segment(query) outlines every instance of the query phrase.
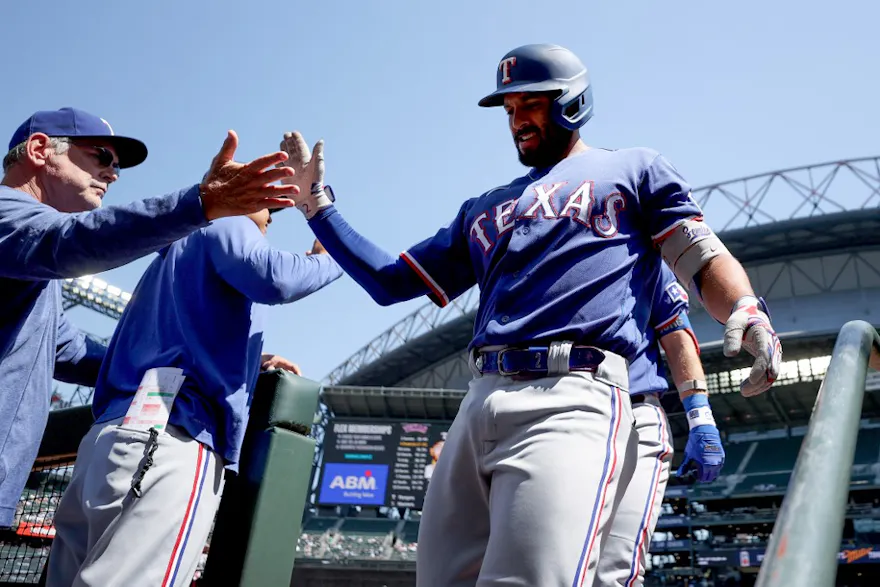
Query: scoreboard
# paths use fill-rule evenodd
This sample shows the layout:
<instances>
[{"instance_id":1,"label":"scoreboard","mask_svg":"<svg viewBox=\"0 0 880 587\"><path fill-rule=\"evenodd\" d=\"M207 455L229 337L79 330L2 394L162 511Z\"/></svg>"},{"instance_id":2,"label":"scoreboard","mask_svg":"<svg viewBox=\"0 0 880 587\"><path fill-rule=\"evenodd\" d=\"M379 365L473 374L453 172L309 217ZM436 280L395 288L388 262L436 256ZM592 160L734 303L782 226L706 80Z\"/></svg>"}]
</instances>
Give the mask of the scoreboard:
<instances>
[{"instance_id":1,"label":"scoreboard","mask_svg":"<svg viewBox=\"0 0 880 587\"><path fill-rule=\"evenodd\" d=\"M416 422L395 422L368 420L332 420L326 429L323 445L323 461L317 502L322 505L369 505L421 509L429 481L446 439L449 424Z\"/></svg>"}]
</instances>

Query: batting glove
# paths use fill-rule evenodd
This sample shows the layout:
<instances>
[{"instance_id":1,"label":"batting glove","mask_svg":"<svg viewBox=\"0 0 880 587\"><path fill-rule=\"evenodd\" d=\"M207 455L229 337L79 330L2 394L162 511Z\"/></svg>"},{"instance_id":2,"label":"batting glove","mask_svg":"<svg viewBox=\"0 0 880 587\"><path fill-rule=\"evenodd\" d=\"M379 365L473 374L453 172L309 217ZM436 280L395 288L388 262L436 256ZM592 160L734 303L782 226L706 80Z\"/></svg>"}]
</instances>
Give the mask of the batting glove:
<instances>
[{"instance_id":1,"label":"batting glove","mask_svg":"<svg viewBox=\"0 0 880 587\"><path fill-rule=\"evenodd\" d=\"M749 295L741 298L737 301L730 316L725 325L723 352L726 357L734 357L743 348L756 359L747 380L741 383L741 395L748 397L756 396L768 390L778 377L782 359L782 349L781 344L770 323L769 311L763 299Z\"/></svg>"},{"instance_id":2,"label":"batting glove","mask_svg":"<svg viewBox=\"0 0 880 587\"><path fill-rule=\"evenodd\" d=\"M718 476L723 466L725 459L725 454L721 443L721 439L710 408L708 398L705 394L695 394L684 399L683 401L690 429L688 440L685 450L684 459L677 472L678 477L696 476L697 481L705 483L714 481Z\"/></svg>"},{"instance_id":3,"label":"batting glove","mask_svg":"<svg viewBox=\"0 0 880 587\"><path fill-rule=\"evenodd\" d=\"M295 175L281 181L296 185L300 188L300 193L293 197L297 208L305 215L307 219L311 219L319 210L332 204L332 200L326 193L324 183L324 169L323 140L318 140L312 153L300 132L286 132L279 148L288 154L288 159L280 164L291 167L295 170Z\"/></svg>"}]
</instances>

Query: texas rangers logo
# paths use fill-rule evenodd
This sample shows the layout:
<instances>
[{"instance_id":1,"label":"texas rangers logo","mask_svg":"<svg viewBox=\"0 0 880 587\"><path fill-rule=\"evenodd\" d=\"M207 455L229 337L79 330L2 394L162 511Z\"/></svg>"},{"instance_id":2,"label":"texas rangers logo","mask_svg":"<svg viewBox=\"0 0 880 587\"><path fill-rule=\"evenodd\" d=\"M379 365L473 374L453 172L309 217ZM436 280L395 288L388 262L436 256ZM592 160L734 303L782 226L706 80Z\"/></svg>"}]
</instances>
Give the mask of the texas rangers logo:
<instances>
[{"instance_id":1,"label":"texas rangers logo","mask_svg":"<svg viewBox=\"0 0 880 587\"><path fill-rule=\"evenodd\" d=\"M516 65L516 57L512 56L504 59L500 63L499 68L502 73L502 78L501 80L502 84L507 84L511 82L510 71L512 67Z\"/></svg>"},{"instance_id":2,"label":"texas rangers logo","mask_svg":"<svg viewBox=\"0 0 880 587\"><path fill-rule=\"evenodd\" d=\"M673 282L666 286L666 291L669 297L672 302L676 302L681 301L688 302L688 295L678 282Z\"/></svg>"}]
</instances>

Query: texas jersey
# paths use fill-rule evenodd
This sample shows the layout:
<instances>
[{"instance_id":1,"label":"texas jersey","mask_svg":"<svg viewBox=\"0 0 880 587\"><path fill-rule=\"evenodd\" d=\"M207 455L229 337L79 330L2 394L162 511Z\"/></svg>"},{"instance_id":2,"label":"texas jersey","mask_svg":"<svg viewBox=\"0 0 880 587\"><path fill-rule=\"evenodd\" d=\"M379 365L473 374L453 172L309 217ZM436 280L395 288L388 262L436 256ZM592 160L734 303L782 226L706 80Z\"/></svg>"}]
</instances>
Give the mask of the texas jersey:
<instances>
[{"instance_id":1,"label":"texas jersey","mask_svg":"<svg viewBox=\"0 0 880 587\"><path fill-rule=\"evenodd\" d=\"M418 273L432 291L431 298L441 306L479 283L480 301L471 348L493 345L545 344L554 340L568 340L600 347L632 359L640 347L648 321L654 282L647 285L643 279L662 263L654 243L681 222L703 214L690 194L690 187L665 158L649 149L610 150L591 148L546 169L532 169L529 174L463 203L456 218L433 236L402 253L404 260Z\"/></svg>"},{"instance_id":2,"label":"texas jersey","mask_svg":"<svg viewBox=\"0 0 880 587\"><path fill-rule=\"evenodd\" d=\"M638 394L657 392L662 393L669 389L666 373L660 353L659 340L667 334L680 329L687 325L686 314L688 310L688 296L684 288L680 285L672 271L665 263L661 263L656 277L648 328L645 332L645 336L629 366L629 393Z\"/></svg>"}]
</instances>

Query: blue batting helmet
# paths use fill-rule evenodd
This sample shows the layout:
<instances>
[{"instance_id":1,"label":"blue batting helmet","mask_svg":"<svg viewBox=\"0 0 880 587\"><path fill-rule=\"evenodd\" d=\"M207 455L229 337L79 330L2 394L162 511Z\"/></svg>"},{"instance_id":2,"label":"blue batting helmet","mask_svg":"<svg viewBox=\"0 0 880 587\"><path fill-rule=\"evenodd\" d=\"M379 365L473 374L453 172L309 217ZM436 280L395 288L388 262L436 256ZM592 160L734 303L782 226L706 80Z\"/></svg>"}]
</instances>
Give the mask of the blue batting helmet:
<instances>
[{"instance_id":1,"label":"blue batting helmet","mask_svg":"<svg viewBox=\"0 0 880 587\"><path fill-rule=\"evenodd\" d=\"M554 101L551 114L554 121L565 128L575 130L584 125L593 116L593 99L587 69L576 55L567 49L557 45L547 44L531 44L515 48L503 57L498 66L496 86L496 90L479 101L479 106L486 107L499 106L503 104L504 94L516 92L559 92Z\"/></svg>"}]
</instances>

